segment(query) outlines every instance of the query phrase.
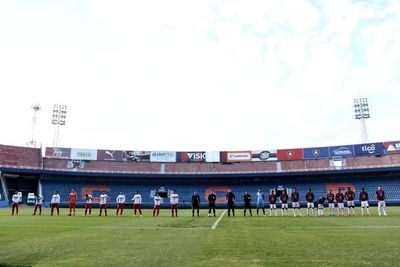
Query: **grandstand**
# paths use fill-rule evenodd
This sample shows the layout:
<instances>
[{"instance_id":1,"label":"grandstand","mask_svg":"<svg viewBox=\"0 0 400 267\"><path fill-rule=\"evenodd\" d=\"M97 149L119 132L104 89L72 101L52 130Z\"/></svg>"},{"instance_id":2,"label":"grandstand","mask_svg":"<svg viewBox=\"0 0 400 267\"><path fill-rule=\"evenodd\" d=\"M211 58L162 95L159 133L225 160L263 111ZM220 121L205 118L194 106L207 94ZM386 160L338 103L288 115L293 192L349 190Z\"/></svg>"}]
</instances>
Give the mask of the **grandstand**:
<instances>
[{"instance_id":1,"label":"grandstand","mask_svg":"<svg viewBox=\"0 0 400 267\"><path fill-rule=\"evenodd\" d=\"M169 190L176 189L180 197L181 206L189 206L193 191L199 192L202 202L202 206L206 205L206 197L211 187L216 192L219 206L224 205L224 196L229 188L236 193L238 205L242 204L241 196L245 190L255 193L259 187L267 194L271 189L286 188L290 192L296 186L302 197L302 203L304 206L304 196L308 188L312 189L317 197L325 195L328 189L335 190L349 186L357 193L364 186L370 193L373 204L376 186L381 185L386 191L388 204L400 204L400 156L397 142L378 143L311 149L313 148L256 152L249 151L221 152L214 153L212 161L206 159L207 152L161 152L96 150L61 148L47 148L43 157L40 149L0 145L0 155L1 187L3 198L9 200L14 190L22 191L24 200L29 192L39 192L43 194L46 203L51 197L52 191L60 191L62 205L66 205L68 193L72 187L78 192L78 204L83 204L83 194L90 193L97 197L103 190L108 192L112 203L120 191L125 192L129 201L133 196L133 192L137 190L142 191L144 206L150 206L155 192L165 190L165 196L169 195ZM261 153L269 157L261 159ZM164 199L164 206L168 202Z\"/></svg>"}]
</instances>

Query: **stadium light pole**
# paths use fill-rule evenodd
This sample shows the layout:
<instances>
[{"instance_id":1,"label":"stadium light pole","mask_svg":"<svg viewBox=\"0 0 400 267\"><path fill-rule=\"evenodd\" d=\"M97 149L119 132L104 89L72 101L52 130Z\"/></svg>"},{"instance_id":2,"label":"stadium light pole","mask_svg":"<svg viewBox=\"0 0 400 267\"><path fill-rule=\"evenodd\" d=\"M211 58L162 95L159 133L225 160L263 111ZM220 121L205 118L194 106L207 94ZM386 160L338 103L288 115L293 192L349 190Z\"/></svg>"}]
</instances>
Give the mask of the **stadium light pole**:
<instances>
[{"instance_id":1,"label":"stadium light pole","mask_svg":"<svg viewBox=\"0 0 400 267\"><path fill-rule=\"evenodd\" d=\"M38 112L41 111L41 106L37 103L31 106L31 107L33 114L31 129L30 139L27 142L27 146L35 148L37 147L36 133L36 129Z\"/></svg>"},{"instance_id":2,"label":"stadium light pole","mask_svg":"<svg viewBox=\"0 0 400 267\"><path fill-rule=\"evenodd\" d=\"M361 139L362 143L368 143L369 141L367 129L365 120L371 117L370 116L370 115L368 103L368 99L366 98L356 98L355 100L354 98L354 103L355 119L360 121L361 127Z\"/></svg>"},{"instance_id":3,"label":"stadium light pole","mask_svg":"<svg viewBox=\"0 0 400 267\"><path fill-rule=\"evenodd\" d=\"M66 119L67 107L68 106L64 105L55 104L53 110L52 121L51 123L56 126L55 134L53 140L53 147L58 147L60 143L60 127L65 125L66 123Z\"/></svg>"}]
</instances>

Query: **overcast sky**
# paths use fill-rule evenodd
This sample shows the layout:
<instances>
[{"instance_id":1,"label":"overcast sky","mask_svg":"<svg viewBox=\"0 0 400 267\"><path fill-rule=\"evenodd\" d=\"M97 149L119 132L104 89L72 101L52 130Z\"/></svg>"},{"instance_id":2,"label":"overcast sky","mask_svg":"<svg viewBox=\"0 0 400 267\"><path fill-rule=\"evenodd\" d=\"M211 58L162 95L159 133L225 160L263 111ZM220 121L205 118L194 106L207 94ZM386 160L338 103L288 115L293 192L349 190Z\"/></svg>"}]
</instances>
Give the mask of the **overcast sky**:
<instances>
[{"instance_id":1,"label":"overcast sky","mask_svg":"<svg viewBox=\"0 0 400 267\"><path fill-rule=\"evenodd\" d=\"M39 102L42 108L39 113L36 134L43 146L52 146L55 128L50 124L53 104L64 104L68 106L67 123L61 130L60 145L64 147L180 151L271 149L336 145L361 143L360 123L354 119L353 98L368 97L372 117L366 121L370 141L400 140L400 1L231 1L162 1L47 0L0 1L0 144L25 145L30 136L32 116L31 105Z\"/></svg>"}]
</instances>

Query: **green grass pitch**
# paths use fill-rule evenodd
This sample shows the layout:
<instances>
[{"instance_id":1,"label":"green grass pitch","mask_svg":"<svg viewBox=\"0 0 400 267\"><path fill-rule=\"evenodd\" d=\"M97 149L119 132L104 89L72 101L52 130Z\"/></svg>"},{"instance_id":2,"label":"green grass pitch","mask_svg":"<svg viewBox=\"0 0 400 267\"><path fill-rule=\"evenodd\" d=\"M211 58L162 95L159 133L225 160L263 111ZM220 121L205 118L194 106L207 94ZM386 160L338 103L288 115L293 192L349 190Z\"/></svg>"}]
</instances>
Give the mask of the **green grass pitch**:
<instances>
[{"instance_id":1,"label":"green grass pitch","mask_svg":"<svg viewBox=\"0 0 400 267\"><path fill-rule=\"evenodd\" d=\"M357 217L293 217L290 209L288 217L258 217L243 217L242 210L236 209L236 218L223 216L216 228L210 229L224 210L219 210L216 218L207 216L207 210L201 210L201 218L192 218L190 210L180 210L179 218L171 218L168 209L161 210L160 218L153 218L150 210L144 210L144 217L132 217L132 209L126 209L123 217L115 217L115 210L109 210L109 217L98 217L98 209L94 209L92 217L84 217L81 209L77 211L77 216L67 217L67 209L62 209L60 216L49 216L49 209L44 209L43 216L32 216L32 207L23 207L18 216L10 216L11 209L7 208L0 209L0 266L167 266L400 266L400 207L388 207L389 217L378 217L376 207L371 207L372 217L361 217L359 208Z\"/></svg>"}]
</instances>

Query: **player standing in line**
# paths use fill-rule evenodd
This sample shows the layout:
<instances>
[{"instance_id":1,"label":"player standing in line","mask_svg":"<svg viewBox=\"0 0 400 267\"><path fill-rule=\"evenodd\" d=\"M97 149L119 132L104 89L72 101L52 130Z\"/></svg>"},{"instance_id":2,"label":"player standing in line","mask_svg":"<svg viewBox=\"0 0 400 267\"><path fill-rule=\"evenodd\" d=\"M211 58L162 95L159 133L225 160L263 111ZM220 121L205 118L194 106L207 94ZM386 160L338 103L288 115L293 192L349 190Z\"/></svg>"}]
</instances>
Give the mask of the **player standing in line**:
<instances>
[{"instance_id":1,"label":"player standing in line","mask_svg":"<svg viewBox=\"0 0 400 267\"><path fill-rule=\"evenodd\" d=\"M60 196L57 191L55 191L52 196L51 201L51 216L53 216L54 209L58 210L57 211L57 215L59 215L59 208L60 200Z\"/></svg>"},{"instance_id":2,"label":"player standing in line","mask_svg":"<svg viewBox=\"0 0 400 267\"><path fill-rule=\"evenodd\" d=\"M20 196L18 195L18 191L15 191L15 193L12 197L12 215L18 215L19 210Z\"/></svg>"},{"instance_id":3,"label":"player standing in line","mask_svg":"<svg viewBox=\"0 0 400 267\"><path fill-rule=\"evenodd\" d=\"M85 194L85 215L86 217L89 210L89 216L91 216L92 207L93 199L92 195L89 194Z\"/></svg>"},{"instance_id":4,"label":"player standing in line","mask_svg":"<svg viewBox=\"0 0 400 267\"><path fill-rule=\"evenodd\" d=\"M69 203L69 212L68 216L72 216L71 215L75 216L76 208L77 197L77 193L73 190L75 189L71 189L71 192L69 194L69 199L68 197ZM74 212L73 213L73 214L70 213Z\"/></svg>"},{"instance_id":5,"label":"player standing in line","mask_svg":"<svg viewBox=\"0 0 400 267\"><path fill-rule=\"evenodd\" d=\"M332 190L329 190L329 192L326 197L326 198L328 202L329 212L329 216L334 216L335 214L335 205L334 200L335 202L335 196L332 192Z\"/></svg>"},{"instance_id":6,"label":"player standing in line","mask_svg":"<svg viewBox=\"0 0 400 267\"><path fill-rule=\"evenodd\" d=\"M235 216L235 209L234 205L235 197L234 193L230 190L232 189L228 189L228 193L226 195L227 204L228 212L228 217L230 217L230 213L232 210L232 215Z\"/></svg>"},{"instance_id":7,"label":"player standing in line","mask_svg":"<svg viewBox=\"0 0 400 267\"><path fill-rule=\"evenodd\" d=\"M159 214L161 202L161 198L162 199L159 195L159 193L156 193L154 197L154 202L153 213L153 217L157 216L158 218Z\"/></svg>"},{"instance_id":8,"label":"player standing in line","mask_svg":"<svg viewBox=\"0 0 400 267\"><path fill-rule=\"evenodd\" d=\"M259 214L259 210L261 207L263 214L264 217L265 215L265 209L264 205L265 197L264 193L262 193L261 189L258 189L258 190L256 194L257 198L257 202L256 211L257 217Z\"/></svg>"},{"instance_id":9,"label":"player standing in line","mask_svg":"<svg viewBox=\"0 0 400 267\"><path fill-rule=\"evenodd\" d=\"M352 191L350 187L348 187L347 191L345 193L345 198L347 201L348 212L348 216L352 215L355 216L355 208L354 210L355 205L354 201L355 197L355 193Z\"/></svg>"},{"instance_id":10,"label":"player standing in line","mask_svg":"<svg viewBox=\"0 0 400 267\"><path fill-rule=\"evenodd\" d=\"M119 192L119 194L116 199L117 205L116 213L115 216L119 216L118 215L122 216L124 208L124 204L126 200L126 198L124 194L122 193L124 192Z\"/></svg>"},{"instance_id":11,"label":"player standing in line","mask_svg":"<svg viewBox=\"0 0 400 267\"><path fill-rule=\"evenodd\" d=\"M102 212L104 209L104 213L106 217L107 215L107 201L109 198L105 191L102 191L102 194L100 196L100 212L98 216L102 216Z\"/></svg>"},{"instance_id":12,"label":"player standing in line","mask_svg":"<svg viewBox=\"0 0 400 267\"><path fill-rule=\"evenodd\" d=\"M369 205L368 201L369 199L368 193L365 191L365 187L364 189L363 187L359 195L359 200L361 204L361 213L363 217L364 215L364 209L366 209L366 212L368 216L370 216Z\"/></svg>"},{"instance_id":13,"label":"player standing in line","mask_svg":"<svg viewBox=\"0 0 400 267\"><path fill-rule=\"evenodd\" d=\"M276 207L276 203L277 197L275 193L275 190L272 190L269 196L269 201L270 205L269 203L270 211L270 216L272 216L272 211L274 212L275 216L277 216Z\"/></svg>"},{"instance_id":14,"label":"player standing in line","mask_svg":"<svg viewBox=\"0 0 400 267\"><path fill-rule=\"evenodd\" d=\"M380 217L382 213L381 211L383 211L383 215L386 216L387 216L386 209L386 204L385 202L386 198L384 190L382 190L381 186L378 186L376 193L376 197L378 201L378 213Z\"/></svg>"},{"instance_id":15,"label":"player standing in line","mask_svg":"<svg viewBox=\"0 0 400 267\"><path fill-rule=\"evenodd\" d=\"M338 216L344 216L344 203L345 195L342 193L340 188L339 187L338 192L335 197L336 203L337 201L338 209Z\"/></svg>"},{"instance_id":16,"label":"player standing in line","mask_svg":"<svg viewBox=\"0 0 400 267\"><path fill-rule=\"evenodd\" d=\"M37 193L35 195L35 206L33 215L36 215L37 210L39 209L39 215L41 215L42 211L43 197Z\"/></svg>"},{"instance_id":17,"label":"player standing in line","mask_svg":"<svg viewBox=\"0 0 400 267\"><path fill-rule=\"evenodd\" d=\"M192 196L191 202L192 206L192 217L194 217L194 213L196 209L197 212L197 217L199 217L199 210L200 202L200 198L199 194L195 191Z\"/></svg>"},{"instance_id":18,"label":"player standing in line","mask_svg":"<svg viewBox=\"0 0 400 267\"><path fill-rule=\"evenodd\" d=\"M177 193L176 194L176 190L173 190L173 192L170 196L171 212L173 218L175 213L176 218L177 216L178 218L178 209L179 197Z\"/></svg>"},{"instance_id":19,"label":"player standing in line","mask_svg":"<svg viewBox=\"0 0 400 267\"><path fill-rule=\"evenodd\" d=\"M282 216L288 215L288 199L289 199L286 189L282 191L280 198L281 204L281 208Z\"/></svg>"},{"instance_id":20,"label":"player standing in line","mask_svg":"<svg viewBox=\"0 0 400 267\"><path fill-rule=\"evenodd\" d=\"M318 216L320 216L320 217L324 216L324 203L326 199L325 197L320 197L318 200Z\"/></svg>"},{"instance_id":21,"label":"player standing in line","mask_svg":"<svg viewBox=\"0 0 400 267\"><path fill-rule=\"evenodd\" d=\"M243 196L244 206L244 216L246 216L247 208L249 211L251 217L252 215L251 202L252 198L250 194L249 194L247 190L246 190Z\"/></svg>"},{"instance_id":22,"label":"player standing in line","mask_svg":"<svg viewBox=\"0 0 400 267\"><path fill-rule=\"evenodd\" d=\"M310 190L312 189L309 189L307 195L306 193L307 209L307 216L310 216L310 208L312 212L312 216L315 216L314 207L315 207L314 202L314 193Z\"/></svg>"},{"instance_id":23,"label":"player standing in line","mask_svg":"<svg viewBox=\"0 0 400 267\"><path fill-rule=\"evenodd\" d=\"M213 211L214 218L216 215L216 210L215 212L216 206L216 196L213 190L211 188L210 194L208 196L208 203L209 209L208 216L211 217L211 211Z\"/></svg>"},{"instance_id":24,"label":"player standing in line","mask_svg":"<svg viewBox=\"0 0 400 267\"><path fill-rule=\"evenodd\" d=\"M142 216L142 211L141 207L142 199L141 195L139 191L136 191L136 193L132 199L134 203L134 216L138 215L137 214L137 212L138 210L141 218Z\"/></svg>"},{"instance_id":25,"label":"player standing in line","mask_svg":"<svg viewBox=\"0 0 400 267\"><path fill-rule=\"evenodd\" d=\"M300 200L299 191L298 193L297 188L294 188L291 194L291 198L292 204L293 214L295 218L297 216L296 211L297 208L298 210L298 215L301 216L302 216L301 210L300 207L299 198Z\"/></svg>"}]
</instances>

